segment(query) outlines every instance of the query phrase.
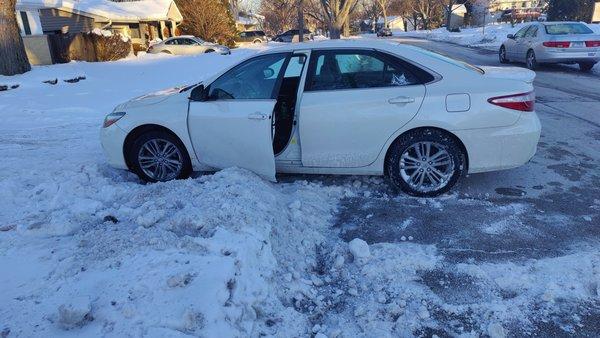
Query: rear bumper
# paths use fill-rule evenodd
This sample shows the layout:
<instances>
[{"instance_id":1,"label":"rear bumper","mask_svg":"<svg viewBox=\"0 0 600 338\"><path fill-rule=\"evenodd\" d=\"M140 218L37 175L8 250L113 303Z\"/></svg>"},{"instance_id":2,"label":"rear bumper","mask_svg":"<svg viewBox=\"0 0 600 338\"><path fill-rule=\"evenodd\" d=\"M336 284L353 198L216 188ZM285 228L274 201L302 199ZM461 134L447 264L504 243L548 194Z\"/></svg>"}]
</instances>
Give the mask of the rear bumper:
<instances>
[{"instance_id":1,"label":"rear bumper","mask_svg":"<svg viewBox=\"0 0 600 338\"><path fill-rule=\"evenodd\" d=\"M538 62L545 63L558 63L581 62L600 62L600 52L596 48L592 48L593 51L578 52L574 52L567 50L569 49L559 50L558 49L542 50L536 53L536 57Z\"/></svg>"},{"instance_id":2,"label":"rear bumper","mask_svg":"<svg viewBox=\"0 0 600 338\"><path fill-rule=\"evenodd\" d=\"M526 163L535 155L541 132L541 123L535 113L522 113L518 121L512 126L500 128L490 128L455 131L454 133L459 137L466 147L469 159L469 173L475 173L508 169L518 167Z\"/></svg>"},{"instance_id":3,"label":"rear bumper","mask_svg":"<svg viewBox=\"0 0 600 338\"><path fill-rule=\"evenodd\" d=\"M109 164L113 167L121 169L128 169L124 156L123 151L123 146L127 135L116 123L108 127L101 129L100 136L102 147Z\"/></svg>"}]
</instances>

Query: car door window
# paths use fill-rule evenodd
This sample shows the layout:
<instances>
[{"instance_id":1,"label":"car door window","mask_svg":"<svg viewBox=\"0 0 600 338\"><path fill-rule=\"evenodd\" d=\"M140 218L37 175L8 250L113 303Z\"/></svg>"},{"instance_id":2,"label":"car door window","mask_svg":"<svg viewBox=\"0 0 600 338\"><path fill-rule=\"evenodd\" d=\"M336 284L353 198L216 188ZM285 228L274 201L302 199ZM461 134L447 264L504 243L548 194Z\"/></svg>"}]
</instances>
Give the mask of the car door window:
<instances>
[{"instance_id":1,"label":"car door window","mask_svg":"<svg viewBox=\"0 0 600 338\"><path fill-rule=\"evenodd\" d=\"M404 86L420 83L419 79L413 75L410 71L399 62L396 62L375 52L369 51L323 51L314 53L309 70L309 81L307 81L307 91L355 89L385 87Z\"/></svg>"},{"instance_id":2,"label":"car door window","mask_svg":"<svg viewBox=\"0 0 600 338\"><path fill-rule=\"evenodd\" d=\"M167 41L164 43L167 45L176 45L178 44L177 39L172 39Z\"/></svg>"},{"instance_id":3,"label":"car door window","mask_svg":"<svg viewBox=\"0 0 600 338\"><path fill-rule=\"evenodd\" d=\"M537 36L538 28L537 26L533 26L529 29L528 29L525 35L526 38L533 38Z\"/></svg>"},{"instance_id":4,"label":"car door window","mask_svg":"<svg viewBox=\"0 0 600 338\"><path fill-rule=\"evenodd\" d=\"M209 100L241 100L264 99L272 99L276 96L275 89L288 53L280 53L276 54L266 55L253 58L233 68L213 82L208 88L208 96Z\"/></svg>"},{"instance_id":5,"label":"car door window","mask_svg":"<svg viewBox=\"0 0 600 338\"><path fill-rule=\"evenodd\" d=\"M518 31L514 36L516 37L514 38L523 38L527 32L528 30L531 26L526 26Z\"/></svg>"}]
</instances>

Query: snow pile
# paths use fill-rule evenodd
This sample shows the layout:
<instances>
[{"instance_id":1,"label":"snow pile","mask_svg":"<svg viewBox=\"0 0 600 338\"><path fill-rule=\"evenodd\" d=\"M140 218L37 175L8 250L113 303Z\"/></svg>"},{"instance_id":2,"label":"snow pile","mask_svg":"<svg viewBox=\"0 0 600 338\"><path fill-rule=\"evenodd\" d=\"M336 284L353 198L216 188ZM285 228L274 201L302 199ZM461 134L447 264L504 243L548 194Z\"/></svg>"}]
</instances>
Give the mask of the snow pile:
<instances>
[{"instance_id":1,"label":"snow pile","mask_svg":"<svg viewBox=\"0 0 600 338\"><path fill-rule=\"evenodd\" d=\"M394 30L394 35L399 36L405 36L423 38L437 41L441 41L454 43L467 46L479 47L493 49L497 49L506 39L508 34L514 34L528 23L523 24L517 24L513 27L509 24L488 24L485 28L485 33L483 27L471 28L465 28L458 32L450 32L444 28L440 28L432 30L412 31L406 32L399 30Z\"/></svg>"}]
</instances>

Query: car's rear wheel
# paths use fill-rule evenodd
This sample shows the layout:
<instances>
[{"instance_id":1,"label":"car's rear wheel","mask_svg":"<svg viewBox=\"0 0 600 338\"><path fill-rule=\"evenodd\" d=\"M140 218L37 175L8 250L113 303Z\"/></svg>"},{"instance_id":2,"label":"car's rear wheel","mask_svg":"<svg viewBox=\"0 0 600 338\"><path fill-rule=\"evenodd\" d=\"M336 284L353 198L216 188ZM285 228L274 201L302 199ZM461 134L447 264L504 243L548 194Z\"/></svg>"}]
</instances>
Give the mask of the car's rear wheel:
<instances>
[{"instance_id":1,"label":"car's rear wheel","mask_svg":"<svg viewBox=\"0 0 600 338\"><path fill-rule=\"evenodd\" d=\"M465 156L459 143L452 135L437 129L426 128L413 131L403 135L394 142L389 151L386 161L387 174L394 185L409 195L420 197L434 197L449 191L457 182L463 173L466 161Z\"/></svg>"},{"instance_id":2,"label":"car's rear wheel","mask_svg":"<svg viewBox=\"0 0 600 338\"><path fill-rule=\"evenodd\" d=\"M507 54L505 46L501 46L499 52L499 59L500 63L504 64L509 63L509 61L507 57Z\"/></svg>"},{"instance_id":3,"label":"car's rear wheel","mask_svg":"<svg viewBox=\"0 0 600 338\"><path fill-rule=\"evenodd\" d=\"M528 69L532 70L536 70L538 66L537 58L536 57L535 53L533 50L529 50L527 53L526 60L526 65Z\"/></svg>"},{"instance_id":4,"label":"car's rear wheel","mask_svg":"<svg viewBox=\"0 0 600 338\"><path fill-rule=\"evenodd\" d=\"M580 70L584 72L588 72L592 70L596 63L592 62L580 62L579 64Z\"/></svg>"},{"instance_id":5,"label":"car's rear wheel","mask_svg":"<svg viewBox=\"0 0 600 338\"><path fill-rule=\"evenodd\" d=\"M191 162L185 147L178 138L168 132L160 131L150 131L139 136L134 142L128 154L130 163L134 172L144 181L151 182L168 181L176 179L183 179L189 177L192 171Z\"/></svg>"},{"instance_id":6,"label":"car's rear wheel","mask_svg":"<svg viewBox=\"0 0 600 338\"><path fill-rule=\"evenodd\" d=\"M206 53L212 53L216 51L212 49L211 49L209 49L204 52Z\"/></svg>"}]
</instances>

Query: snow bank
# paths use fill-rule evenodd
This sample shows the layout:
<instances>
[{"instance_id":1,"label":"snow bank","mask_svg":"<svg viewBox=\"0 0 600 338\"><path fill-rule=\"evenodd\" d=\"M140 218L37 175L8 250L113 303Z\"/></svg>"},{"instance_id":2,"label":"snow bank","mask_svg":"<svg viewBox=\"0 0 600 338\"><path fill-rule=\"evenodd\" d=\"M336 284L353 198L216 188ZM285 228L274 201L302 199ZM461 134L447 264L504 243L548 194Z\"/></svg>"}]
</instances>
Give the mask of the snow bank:
<instances>
[{"instance_id":1,"label":"snow bank","mask_svg":"<svg viewBox=\"0 0 600 338\"><path fill-rule=\"evenodd\" d=\"M235 49L230 57L212 54L185 57L152 55L105 63L72 62L68 64L37 67L22 76L0 77L0 83L19 84L19 88L0 93L0 113L4 119L0 129L0 212L0 329L18 337L43 336L149 336L153 337L218 336L254 337L261 336L414 336L432 328L457 334L501 336L508 324L527 325L541 307L549 315L568 305L598 299L598 250L583 250L577 254L513 263L465 263L455 268L435 245L420 243L416 232L396 243L343 242L339 228L333 226L340 200L365 197L374 203L407 200L382 193L383 178L374 177L336 179L323 184L317 178L306 181L299 175L274 185L247 171L234 168L182 181L142 185L133 174L109 168L101 151L97 133L103 118L120 101L165 88L199 81L253 53L258 49ZM489 237L510 234L528 209L517 203L506 206L499 215L513 214L502 223L481 224L480 231ZM450 197L421 200L423 209L441 210L448 203L475 203L482 208L499 208L492 204ZM403 229L415 230L415 215L396 222ZM468 327L442 327L448 320L468 322ZM62 81L73 77L86 77L75 84ZM57 79L56 85L42 82Z\"/></svg>"}]
</instances>

